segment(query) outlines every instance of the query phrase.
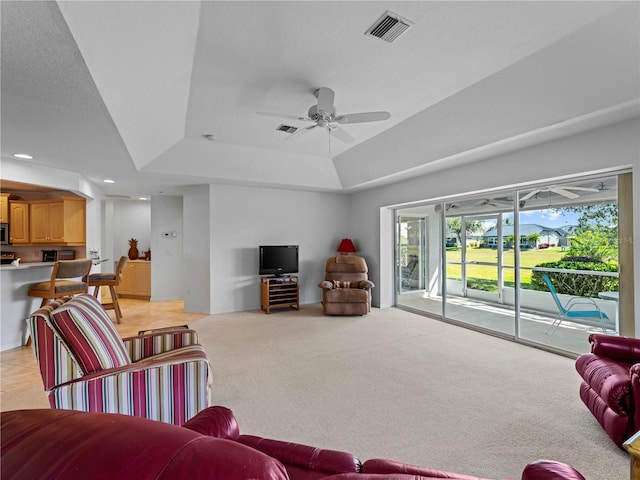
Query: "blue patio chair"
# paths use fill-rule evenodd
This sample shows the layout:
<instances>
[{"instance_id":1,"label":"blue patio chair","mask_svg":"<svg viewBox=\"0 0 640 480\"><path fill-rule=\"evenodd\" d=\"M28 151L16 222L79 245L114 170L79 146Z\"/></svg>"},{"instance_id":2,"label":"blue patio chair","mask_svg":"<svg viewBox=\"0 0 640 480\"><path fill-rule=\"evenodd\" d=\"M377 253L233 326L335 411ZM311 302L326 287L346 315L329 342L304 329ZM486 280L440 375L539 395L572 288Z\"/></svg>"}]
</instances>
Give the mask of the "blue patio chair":
<instances>
[{"instance_id":1,"label":"blue patio chair","mask_svg":"<svg viewBox=\"0 0 640 480\"><path fill-rule=\"evenodd\" d=\"M562 304L554 287L550 279L547 274L543 274L542 277L546 283L559 310L559 312L547 333L548 334L555 332L563 320L591 320L593 324L600 323L603 333L607 333L605 322L611 322L606 313L602 312L595 301L591 298L587 297L571 297L565 305ZM580 305L588 305L590 309L581 309ZM586 323L578 321L575 323ZM577 306L577 310L573 308Z\"/></svg>"}]
</instances>

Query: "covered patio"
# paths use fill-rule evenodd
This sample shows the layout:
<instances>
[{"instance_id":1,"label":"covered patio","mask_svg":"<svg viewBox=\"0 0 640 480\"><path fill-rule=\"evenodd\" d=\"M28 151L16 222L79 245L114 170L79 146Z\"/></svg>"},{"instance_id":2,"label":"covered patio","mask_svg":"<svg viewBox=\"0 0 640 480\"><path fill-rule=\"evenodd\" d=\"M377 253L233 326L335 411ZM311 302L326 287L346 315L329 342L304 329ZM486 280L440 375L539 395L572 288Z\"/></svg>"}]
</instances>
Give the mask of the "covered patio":
<instances>
[{"instance_id":1,"label":"covered patio","mask_svg":"<svg viewBox=\"0 0 640 480\"><path fill-rule=\"evenodd\" d=\"M602 333L601 327L563 320L557 328L552 328L557 315L550 310L521 308L516 336L516 325L515 312L512 306L498 304L493 302L448 294L443 316L443 298L439 296L429 296L424 290L402 292L398 297L397 306L410 311L498 336L573 357L590 350L588 338L591 333ZM614 308L617 315L617 303L612 300L599 300L609 313ZM618 334L619 328L614 331L607 329L607 334Z\"/></svg>"}]
</instances>

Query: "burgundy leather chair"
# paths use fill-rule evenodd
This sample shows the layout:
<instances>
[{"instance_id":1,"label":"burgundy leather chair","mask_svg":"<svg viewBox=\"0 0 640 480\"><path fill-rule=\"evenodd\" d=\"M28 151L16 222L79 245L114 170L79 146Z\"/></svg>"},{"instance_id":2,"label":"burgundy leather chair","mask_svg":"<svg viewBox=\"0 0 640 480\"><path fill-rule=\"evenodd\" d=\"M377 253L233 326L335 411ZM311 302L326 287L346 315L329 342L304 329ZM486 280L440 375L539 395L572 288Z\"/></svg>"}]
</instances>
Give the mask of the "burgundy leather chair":
<instances>
[{"instance_id":1,"label":"burgundy leather chair","mask_svg":"<svg viewBox=\"0 0 640 480\"><path fill-rule=\"evenodd\" d=\"M353 454L242 434L230 409L214 405L202 411L182 426L119 414L53 409L8 411L0 414L1 443L0 476L11 480L55 478L61 480L104 478L123 480L180 479L194 480L211 479L237 480L254 479L277 480L424 480L446 478L452 480L484 480L471 476L419 467L385 459L371 459L363 463ZM542 461L527 465L521 480L586 480L573 467L557 462Z\"/></svg>"},{"instance_id":2,"label":"burgundy leather chair","mask_svg":"<svg viewBox=\"0 0 640 480\"><path fill-rule=\"evenodd\" d=\"M582 378L580 389L580 398L616 445L621 448L624 441L640 429L640 339L602 334L591 334L588 339L591 344L591 352L579 356L575 363L575 368Z\"/></svg>"}]
</instances>

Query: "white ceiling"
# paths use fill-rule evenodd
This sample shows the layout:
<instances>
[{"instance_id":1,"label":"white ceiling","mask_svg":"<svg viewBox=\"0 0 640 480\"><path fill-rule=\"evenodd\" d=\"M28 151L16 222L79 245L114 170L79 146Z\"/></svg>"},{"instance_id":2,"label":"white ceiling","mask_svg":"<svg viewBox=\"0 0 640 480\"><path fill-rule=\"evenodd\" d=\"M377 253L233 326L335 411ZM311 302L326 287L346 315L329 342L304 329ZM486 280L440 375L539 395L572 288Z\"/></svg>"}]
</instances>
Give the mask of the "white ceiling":
<instances>
[{"instance_id":1,"label":"white ceiling","mask_svg":"<svg viewBox=\"0 0 640 480\"><path fill-rule=\"evenodd\" d=\"M2 0L2 157L25 151L35 156L31 162L80 172L111 195L179 194L181 185L225 183L348 192L471 161L536 142L640 116L640 3L603 1L506 2L260 1L99 1L29 2ZM343 126L357 141L345 145L321 129L284 141L288 134L275 130L282 123L303 127L307 123L256 115L257 110L303 116L316 101L312 91L323 86L334 89L337 114L383 110L392 113L388 121ZM364 31L389 9L414 24L392 44L365 35ZM116 180L114 185L101 184L104 177ZM215 142L202 138L214 134Z\"/></svg>"}]
</instances>

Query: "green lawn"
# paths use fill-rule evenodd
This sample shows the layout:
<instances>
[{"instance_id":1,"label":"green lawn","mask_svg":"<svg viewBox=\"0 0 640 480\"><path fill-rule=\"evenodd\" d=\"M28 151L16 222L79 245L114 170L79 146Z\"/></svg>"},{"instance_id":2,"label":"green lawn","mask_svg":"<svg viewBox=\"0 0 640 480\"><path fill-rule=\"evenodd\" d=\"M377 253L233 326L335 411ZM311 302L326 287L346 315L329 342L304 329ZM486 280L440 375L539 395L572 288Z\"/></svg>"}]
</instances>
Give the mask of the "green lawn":
<instances>
[{"instance_id":1,"label":"green lawn","mask_svg":"<svg viewBox=\"0 0 640 480\"><path fill-rule=\"evenodd\" d=\"M521 277L521 288L530 288L531 268L541 263L557 261L564 255L560 246L546 249L521 250L520 255ZM467 276L470 284L484 290L494 290L497 282L497 267L488 265L467 265ZM467 260L472 261L497 263L497 249L485 248L467 248ZM461 265L447 263L447 279L461 280ZM450 248L446 252L447 262L461 262L461 251L457 248ZM515 286L514 268L504 268L504 286ZM514 267L514 250L503 250L503 265L507 267Z\"/></svg>"}]
</instances>

